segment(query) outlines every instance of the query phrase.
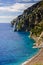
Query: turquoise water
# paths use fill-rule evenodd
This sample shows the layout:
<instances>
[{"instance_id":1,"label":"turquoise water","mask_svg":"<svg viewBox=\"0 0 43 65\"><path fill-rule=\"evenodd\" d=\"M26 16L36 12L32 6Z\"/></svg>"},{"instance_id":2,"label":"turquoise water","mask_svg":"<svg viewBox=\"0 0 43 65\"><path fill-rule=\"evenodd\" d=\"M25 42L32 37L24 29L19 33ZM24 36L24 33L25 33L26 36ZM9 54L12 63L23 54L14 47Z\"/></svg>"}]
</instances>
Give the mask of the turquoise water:
<instances>
[{"instance_id":1,"label":"turquoise water","mask_svg":"<svg viewBox=\"0 0 43 65\"><path fill-rule=\"evenodd\" d=\"M38 52L38 49L36 49L32 48L34 41L27 36L29 36L29 32L13 32L12 28L11 28L10 24L2 23L0 23L0 65L19 65L23 62L30 58L34 55L36 55L34 54Z\"/></svg>"}]
</instances>

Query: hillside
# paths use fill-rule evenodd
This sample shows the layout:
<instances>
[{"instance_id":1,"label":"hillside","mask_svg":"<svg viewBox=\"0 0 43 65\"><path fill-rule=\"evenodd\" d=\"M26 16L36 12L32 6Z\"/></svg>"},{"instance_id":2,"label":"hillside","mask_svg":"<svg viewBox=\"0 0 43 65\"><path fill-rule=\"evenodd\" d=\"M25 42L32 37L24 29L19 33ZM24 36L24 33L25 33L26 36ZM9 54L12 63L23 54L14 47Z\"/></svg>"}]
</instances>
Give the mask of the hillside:
<instances>
[{"instance_id":1,"label":"hillside","mask_svg":"<svg viewBox=\"0 0 43 65\"><path fill-rule=\"evenodd\" d=\"M14 29L14 31L26 31L27 32L27 31L31 31L32 33L32 35L35 34L36 36L39 36L39 34L41 34L41 32L43 31L43 1L41 1L28 8L26 10L25 9L22 15L20 15L15 19L13 21L11 21L11 24ZM14 27L15 27L15 28Z\"/></svg>"}]
</instances>

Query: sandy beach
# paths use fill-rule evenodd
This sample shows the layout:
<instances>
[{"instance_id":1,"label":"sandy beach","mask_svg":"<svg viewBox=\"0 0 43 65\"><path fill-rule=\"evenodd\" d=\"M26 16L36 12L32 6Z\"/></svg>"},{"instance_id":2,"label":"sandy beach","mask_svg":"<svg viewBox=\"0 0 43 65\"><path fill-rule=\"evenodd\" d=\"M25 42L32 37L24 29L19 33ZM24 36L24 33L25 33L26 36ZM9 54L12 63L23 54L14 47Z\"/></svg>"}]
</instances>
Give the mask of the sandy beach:
<instances>
[{"instance_id":1,"label":"sandy beach","mask_svg":"<svg viewBox=\"0 0 43 65\"><path fill-rule=\"evenodd\" d=\"M42 64L43 65L43 48L41 48L39 52L33 57L22 64L23 65L34 65L38 64L38 65Z\"/></svg>"}]
</instances>

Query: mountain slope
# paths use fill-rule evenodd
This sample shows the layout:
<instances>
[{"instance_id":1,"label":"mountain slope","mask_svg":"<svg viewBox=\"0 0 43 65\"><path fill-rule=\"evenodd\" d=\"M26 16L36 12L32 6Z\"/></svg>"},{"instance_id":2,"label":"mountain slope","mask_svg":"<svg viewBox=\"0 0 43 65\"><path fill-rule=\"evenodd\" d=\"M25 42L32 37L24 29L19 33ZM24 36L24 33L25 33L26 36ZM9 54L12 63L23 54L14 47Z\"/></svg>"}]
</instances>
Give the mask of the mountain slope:
<instances>
[{"instance_id":1,"label":"mountain slope","mask_svg":"<svg viewBox=\"0 0 43 65\"><path fill-rule=\"evenodd\" d=\"M26 10L25 9L22 15L20 15L15 19L11 23L13 27L14 27L15 24L15 28L14 28L15 31L31 31L32 32L32 34L36 32L36 35L37 35L37 32L41 33L43 31L43 1L41 1L28 8ZM35 31L38 30L37 32ZM39 30L41 30L39 31ZM42 31L40 32L40 31Z\"/></svg>"}]
</instances>

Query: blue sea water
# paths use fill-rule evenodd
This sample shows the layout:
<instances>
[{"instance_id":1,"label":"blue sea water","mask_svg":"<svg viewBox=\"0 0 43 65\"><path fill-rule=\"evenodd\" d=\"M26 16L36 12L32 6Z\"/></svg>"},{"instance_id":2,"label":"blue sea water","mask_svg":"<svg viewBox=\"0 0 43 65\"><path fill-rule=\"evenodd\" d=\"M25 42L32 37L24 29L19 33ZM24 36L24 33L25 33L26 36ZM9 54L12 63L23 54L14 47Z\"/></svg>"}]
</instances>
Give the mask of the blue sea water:
<instances>
[{"instance_id":1,"label":"blue sea water","mask_svg":"<svg viewBox=\"0 0 43 65\"><path fill-rule=\"evenodd\" d=\"M33 56L34 55L36 55L34 54L38 52L38 49L36 49L32 48L34 42L35 41L27 36L29 36L29 32L14 32L12 29L10 24L8 23L0 23L0 65L21 65L21 63L22 63Z\"/></svg>"}]
</instances>

